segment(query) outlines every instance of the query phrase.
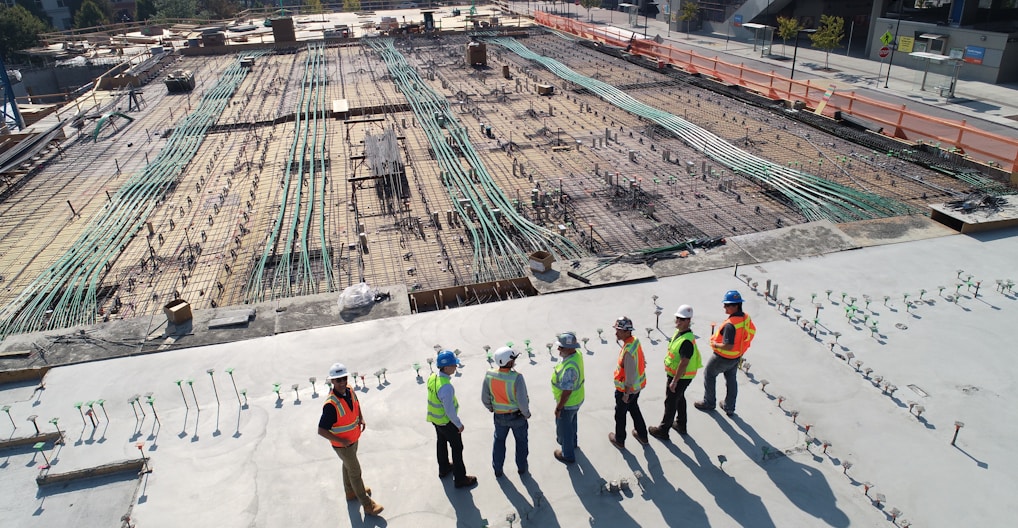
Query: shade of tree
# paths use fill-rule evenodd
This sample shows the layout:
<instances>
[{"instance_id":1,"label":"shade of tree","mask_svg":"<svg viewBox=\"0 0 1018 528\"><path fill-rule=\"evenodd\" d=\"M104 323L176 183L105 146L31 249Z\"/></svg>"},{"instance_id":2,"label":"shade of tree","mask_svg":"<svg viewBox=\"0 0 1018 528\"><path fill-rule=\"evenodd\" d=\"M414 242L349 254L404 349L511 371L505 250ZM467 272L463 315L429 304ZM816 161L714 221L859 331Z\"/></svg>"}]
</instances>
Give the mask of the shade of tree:
<instances>
[{"instance_id":1,"label":"shade of tree","mask_svg":"<svg viewBox=\"0 0 1018 528\"><path fill-rule=\"evenodd\" d=\"M814 47L825 51L825 69L829 69L829 55L832 50L840 47L840 43L844 38L844 19L840 17L827 15L821 15L820 26L816 32L810 35L811 42Z\"/></svg>"},{"instance_id":2,"label":"shade of tree","mask_svg":"<svg viewBox=\"0 0 1018 528\"><path fill-rule=\"evenodd\" d=\"M182 19L186 19L195 18L197 14L197 7L196 0L156 0L157 18Z\"/></svg>"},{"instance_id":3,"label":"shade of tree","mask_svg":"<svg viewBox=\"0 0 1018 528\"><path fill-rule=\"evenodd\" d=\"M93 0L85 0L82 4L74 18L74 28L89 28L107 24L109 20L107 16L99 5Z\"/></svg>"},{"instance_id":4,"label":"shade of tree","mask_svg":"<svg viewBox=\"0 0 1018 528\"><path fill-rule=\"evenodd\" d=\"M687 39L689 39L690 27L690 22L696 19L700 8L697 2L693 1L684 1L681 6L680 13L678 19L686 23L686 27Z\"/></svg>"},{"instance_id":5,"label":"shade of tree","mask_svg":"<svg viewBox=\"0 0 1018 528\"><path fill-rule=\"evenodd\" d=\"M591 20L590 10L593 8L599 8L602 4L602 0L579 0L580 5L587 10L588 20Z\"/></svg>"},{"instance_id":6,"label":"shade of tree","mask_svg":"<svg viewBox=\"0 0 1018 528\"><path fill-rule=\"evenodd\" d=\"M156 6L154 0L136 0L135 20L140 21L145 21L155 16L157 12Z\"/></svg>"},{"instance_id":7,"label":"shade of tree","mask_svg":"<svg viewBox=\"0 0 1018 528\"><path fill-rule=\"evenodd\" d=\"M782 47L782 52L784 55L787 39L792 38L796 38L799 32L802 28L798 19L794 18L779 17L777 18L778 26L777 33L782 39L783 49Z\"/></svg>"},{"instance_id":8,"label":"shade of tree","mask_svg":"<svg viewBox=\"0 0 1018 528\"><path fill-rule=\"evenodd\" d=\"M38 44L38 34L47 31L48 25L21 5L16 5L8 8L5 4L0 4L0 55L6 60L10 58L12 52L32 47Z\"/></svg>"}]
</instances>

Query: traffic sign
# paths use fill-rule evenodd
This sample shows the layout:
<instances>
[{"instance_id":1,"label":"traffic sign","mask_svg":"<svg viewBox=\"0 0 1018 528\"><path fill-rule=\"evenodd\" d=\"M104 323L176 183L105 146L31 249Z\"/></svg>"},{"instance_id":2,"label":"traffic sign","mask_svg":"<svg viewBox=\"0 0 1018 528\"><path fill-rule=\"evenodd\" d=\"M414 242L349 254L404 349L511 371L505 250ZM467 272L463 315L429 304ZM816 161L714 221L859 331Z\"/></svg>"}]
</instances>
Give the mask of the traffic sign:
<instances>
[{"instance_id":1,"label":"traffic sign","mask_svg":"<svg viewBox=\"0 0 1018 528\"><path fill-rule=\"evenodd\" d=\"M886 46L890 44L894 39L894 36L889 32L891 31L887 31L880 37L880 41Z\"/></svg>"},{"instance_id":2,"label":"traffic sign","mask_svg":"<svg viewBox=\"0 0 1018 528\"><path fill-rule=\"evenodd\" d=\"M879 50L879 57L884 58L888 56L890 51L889 47L885 46Z\"/></svg>"}]
</instances>

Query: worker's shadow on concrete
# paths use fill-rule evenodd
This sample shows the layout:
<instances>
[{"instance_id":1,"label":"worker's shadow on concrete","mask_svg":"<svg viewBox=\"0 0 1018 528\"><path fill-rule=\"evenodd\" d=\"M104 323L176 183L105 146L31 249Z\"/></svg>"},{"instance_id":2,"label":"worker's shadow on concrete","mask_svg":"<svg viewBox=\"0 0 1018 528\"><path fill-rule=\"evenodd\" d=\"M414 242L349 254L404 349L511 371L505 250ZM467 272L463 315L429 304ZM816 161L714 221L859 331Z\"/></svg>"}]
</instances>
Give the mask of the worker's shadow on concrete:
<instances>
[{"instance_id":1,"label":"worker's shadow on concrete","mask_svg":"<svg viewBox=\"0 0 1018 528\"><path fill-rule=\"evenodd\" d=\"M351 523L351 527L356 528L370 528L374 527L379 528L387 527L387 521L382 517L378 516L362 515L361 510L361 504L357 501L348 501L348 511Z\"/></svg>"},{"instance_id":2,"label":"worker's shadow on concrete","mask_svg":"<svg viewBox=\"0 0 1018 528\"><path fill-rule=\"evenodd\" d=\"M452 479L442 479L443 488L448 498L456 513L457 522L457 526L467 527L484 526L485 523L477 506L475 505L471 489L456 489Z\"/></svg>"},{"instance_id":3,"label":"worker's shadow on concrete","mask_svg":"<svg viewBox=\"0 0 1018 528\"><path fill-rule=\"evenodd\" d=\"M640 482L643 490L643 498L652 502L659 510L669 526L688 526L697 527L710 525L704 508L693 500L679 488L674 486L667 480L659 459L654 449L646 449L645 454L647 458L647 472L650 483ZM671 452L676 452L677 448L669 441L664 441Z\"/></svg>"},{"instance_id":4,"label":"worker's shadow on concrete","mask_svg":"<svg viewBox=\"0 0 1018 528\"><path fill-rule=\"evenodd\" d=\"M707 454L691 436L685 436L682 441L692 450L694 458L690 457L674 444L668 443L668 450L687 466L700 483L714 496L716 505L733 518L738 526L751 526L755 528L773 528L775 525L760 497L751 493L734 478L715 466ZM703 523L688 523L693 526L709 526L704 509L700 505L697 518L703 518ZM690 513L692 506L683 510L684 515Z\"/></svg>"},{"instance_id":5,"label":"worker's shadow on concrete","mask_svg":"<svg viewBox=\"0 0 1018 528\"><path fill-rule=\"evenodd\" d=\"M497 479L499 486L515 510L522 526L547 527L553 528L560 527L555 514L536 481L528 473L521 476L522 482L531 498L530 502L522 495L507 477Z\"/></svg>"},{"instance_id":6,"label":"worker's shadow on concrete","mask_svg":"<svg viewBox=\"0 0 1018 528\"><path fill-rule=\"evenodd\" d=\"M783 492L788 500L801 510L833 527L845 527L849 525L849 520L846 514L837 507L835 496L824 476L818 469L800 463L789 457L782 457L760 464L777 488ZM721 428L750 459L755 459L760 455L762 446L771 446L754 429L737 415L727 419L719 413L712 413L713 417ZM731 424L735 424L743 434L736 430Z\"/></svg>"},{"instance_id":7,"label":"worker's shadow on concrete","mask_svg":"<svg viewBox=\"0 0 1018 528\"><path fill-rule=\"evenodd\" d=\"M603 486L605 481L582 452L575 451L575 463L567 466L570 479L576 494L590 517L589 524L593 528L600 526L613 528L626 527L638 527L639 525L621 506L622 494L603 496L609 492L602 492L597 486Z\"/></svg>"}]
</instances>

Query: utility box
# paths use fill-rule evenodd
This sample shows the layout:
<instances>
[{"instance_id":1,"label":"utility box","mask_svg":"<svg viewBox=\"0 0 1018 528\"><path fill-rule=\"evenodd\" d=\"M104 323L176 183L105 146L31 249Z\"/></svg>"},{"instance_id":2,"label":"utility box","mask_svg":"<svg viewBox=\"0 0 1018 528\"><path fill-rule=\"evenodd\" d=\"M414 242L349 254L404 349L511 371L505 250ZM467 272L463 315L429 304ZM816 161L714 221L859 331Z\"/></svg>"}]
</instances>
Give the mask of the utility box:
<instances>
[{"instance_id":1,"label":"utility box","mask_svg":"<svg viewBox=\"0 0 1018 528\"><path fill-rule=\"evenodd\" d=\"M164 312L167 318L168 323L175 324L181 324L193 319L191 308L188 302L182 299L177 299L167 303L164 307Z\"/></svg>"},{"instance_id":2,"label":"utility box","mask_svg":"<svg viewBox=\"0 0 1018 528\"><path fill-rule=\"evenodd\" d=\"M537 94L543 96L548 95L552 95L554 92L554 86L549 84L537 84Z\"/></svg>"},{"instance_id":3,"label":"utility box","mask_svg":"<svg viewBox=\"0 0 1018 528\"><path fill-rule=\"evenodd\" d=\"M466 62L468 66L487 66L486 46L483 42L471 41L466 48Z\"/></svg>"},{"instance_id":4,"label":"utility box","mask_svg":"<svg viewBox=\"0 0 1018 528\"><path fill-rule=\"evenodd\" d=\"M544 273L552 270L552 264L555 260L552 254L546 251L537 251L529 255L529 265L532 270L539 273Z\"/></svg>"},{"instance_id":5,"label":"utility box","mask_svg":"<svg viewBox=\"0 0 1018 528\"><path fill-rule=\"evenodd\" d=\"M274 43L285 43L296 42L295 29L293 18L288 17L284 17L280 18L271 19L271 25L273 32Z\"/></svg>"}]
</instances>

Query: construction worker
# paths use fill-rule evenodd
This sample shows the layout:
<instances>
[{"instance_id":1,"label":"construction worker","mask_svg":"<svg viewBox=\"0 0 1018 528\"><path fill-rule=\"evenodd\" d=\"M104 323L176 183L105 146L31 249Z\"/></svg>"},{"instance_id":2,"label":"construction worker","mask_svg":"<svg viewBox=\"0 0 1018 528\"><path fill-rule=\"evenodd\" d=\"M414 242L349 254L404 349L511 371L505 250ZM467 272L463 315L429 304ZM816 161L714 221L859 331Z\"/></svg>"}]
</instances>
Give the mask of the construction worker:
<instances>
[{"instance_id":1,"label":"construction worker","mask_svg":"<svg viewBox=\"0 0 1018 528\"><path fill-rule=\"evenodd\" d=\"M495 352L494 357L497 368L487 372L482 386L481 399L483 406L493 413L494 427L494 441L492 453L492 464L496 477L502 477L508 435L511 429L515 442L515 459L518 473L522 475L528 472L528 420L531 416L527 389L523 376L513 370L518 353L509 347L501 347Z\"/></svg>"},{"instance_id":2,"label":"construction worker","mask_svg":"<svg viewBox=\"0 0 1018 528\"><path fill-rule=\"evenodd\" d=\"M681 305L675 314L675 324L676 330L669 342L668 351L664 359L664 365L667 376L666 392L664 402L664 413L660 425L648 427L649 434L663 440L669 440L669 427L673 428L681 435L687 435L687 412L684 392L695 376L698 369L702 367L701 358L695 340L695 336L690 328L693 309L688 305Z\"/></svg>"},{"instance_id":3,"label":"construction worker","mask_svg":"<svg viewBox=\"0 0 1018 528\"><path fill-rule=\"evenodd\" d=\"M342 462L343 482L347 500L359 500L363 507L366 515L378 516L383 510L383 506L370 499L371 489L363 484L360 465L357 456L358 440L366 425L357 396L348 386L348 370L342 363L334 363L330 369L328 379L332 385L332 389L324 405L318 428L318 434L329 441Z\"/></svg>"},{"instance_id":4,"label":"construction worker","mask_svg":"<svg viewBox=\"0 0 1018 528\"><path fill-rule=\"evenodd\" d=\"M583 356L577 352L580 347L574 332L563 332L557 336L558 351L562 361L555 366L551 381L553 395L556 402L555 413L557 443L562 447L554 452L555 458L563 463L570 464L575 462L575 451L577 444L577 419L578 411L584 400L584 371Z\"/></svg>"},{"instance_id":5,"label":"construction worker","mask_svg":"<svg viewBox=\"0 0 1018 528\"><path fill-rule=\"evenodd\" d=\"M743 298L737 290L729 290L723 298L724 310L728 316L725 322L717 329L710 342L714 353L706 365L704 380L705 387L703 400L693 404L696 408L709 413L715 409L716 376L723 373L726 381L726 397L720 408L729 416L734 415L738 389L736 376L740 359L748 349L756 333L756 328L749 316L742 311Z\"/></svg>"},{"instance_id":6,"label":"construction worker","mask_svg":"<svg viewBox=\"0 0 1018 528\"><path fill-rule=\"evenodd\" d=\"M476 477L467 475L463 461L463 444L461 435L465 427L458 416L458 403L450 377L461 363L452 350L444 350L438 354L435 363L439 371L430 376L427 382L428 402L427 421L432 423L435 427L437 439L436 449L440 479L451 473L454 477L455 488L471 487L477 483ZM452 462L449 461L450 449Z\"/></svg>"},{"instance_id":7,"label":"construction worker","mask_svg":"<svg viewBox=\"0 0 1018 528\"><path fill-rule=\"evenodd\" d=\"M617 448L624 449L626 422L626 413L632 416L634 424L632 435L642 444L648 444L648 431L638 403L640 392L646 384L645 367L645 360L640 341L632 335L634 327L632 321L627 317L618 317L614 325L617 340L623 342L614 374L615 396L615 432L609 434L609 441Z\"/></svg>"}]
</instances>

